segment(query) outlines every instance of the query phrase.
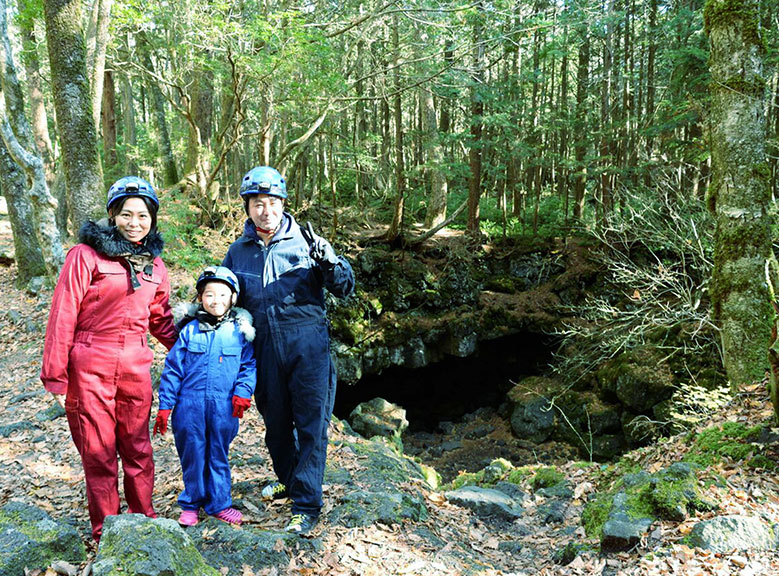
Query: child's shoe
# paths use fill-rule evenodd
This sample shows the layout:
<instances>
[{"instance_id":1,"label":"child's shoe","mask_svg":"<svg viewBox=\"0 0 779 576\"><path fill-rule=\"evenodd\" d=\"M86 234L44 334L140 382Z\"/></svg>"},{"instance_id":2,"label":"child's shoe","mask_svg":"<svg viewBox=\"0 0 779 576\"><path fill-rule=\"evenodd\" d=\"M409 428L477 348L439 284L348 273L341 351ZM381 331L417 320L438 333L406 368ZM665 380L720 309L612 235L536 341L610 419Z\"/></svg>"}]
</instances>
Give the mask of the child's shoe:
<instances>
[{"instance_id":1,"label":"child's shoe","mask_svg":"<svg viewBox=\"0 0 779 576\"><path fill-rule=\"evenodd\" d=\"M229 507L212 516L230 524L240 525L242 521L242 516L241 512L233 508Z\"/></svg>"},{"instance_id":2,"label":"child's shoe","mask_svg":"<svg viewBox=\"0 0 779 576\"><path fill-rule=\"evenodd\" d=\"M195 526L199 522L198 515L198 511L194 510L182 510L182 511L178 520L178 523L183 526Z\"/></svg>"}]
</instances>

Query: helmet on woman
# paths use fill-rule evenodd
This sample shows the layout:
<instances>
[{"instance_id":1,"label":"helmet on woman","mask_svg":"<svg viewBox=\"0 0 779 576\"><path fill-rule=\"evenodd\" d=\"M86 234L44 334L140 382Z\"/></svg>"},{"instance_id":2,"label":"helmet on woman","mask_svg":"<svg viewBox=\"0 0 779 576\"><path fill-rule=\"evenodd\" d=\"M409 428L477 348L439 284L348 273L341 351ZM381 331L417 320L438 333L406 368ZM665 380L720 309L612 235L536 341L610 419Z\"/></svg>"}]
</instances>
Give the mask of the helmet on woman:
<instances>
[{"instance_id":1,"label":"helmet on woman","mask_svg":"<svg viewBox=\"0 0 779 576\"><path fill-rule=\"evenodd\" d=\"M240 293L240 289L238 280L234 273L229 268L222 266L210 266L205 268L198 278L196 284L196 289L199 294L207 282L218 281L227 284L236 297Z\"/></svg>"},{"instance_id":2,"label":"helmet on woman","mask_svg":"<svg viewBox=\"0 0 779 576\"><path fill-rule=\"evenodd\" d=\"M159 209L159 200L151 184L147 181L136 176L126 176L116 181L109 189L107 194L106 211L110 213L111 206L115 203L127 197L140 197L149 201L155 210Z\"/></svg>"},{"instance_id":3,"label":"helmet on woman","mask_svg":"<svg viewBox=\"0 0 779 576\"><path fill-rule=\"evenodd\" d=\"M242 180L239 192L241 196L245 198L252 195L265 194L283 199L287 199L287 189L285 180L278 171L273 168L266 166L260 166L254 168L247 173Z\"/></svg>"}]
</instances>

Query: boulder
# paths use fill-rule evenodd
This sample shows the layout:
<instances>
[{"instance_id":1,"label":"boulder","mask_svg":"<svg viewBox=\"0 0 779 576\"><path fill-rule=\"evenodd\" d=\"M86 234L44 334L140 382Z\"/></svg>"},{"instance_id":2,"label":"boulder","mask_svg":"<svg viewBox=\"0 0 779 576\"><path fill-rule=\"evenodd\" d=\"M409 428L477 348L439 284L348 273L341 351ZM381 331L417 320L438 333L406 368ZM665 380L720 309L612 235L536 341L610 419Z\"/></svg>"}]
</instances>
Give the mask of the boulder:
<instances>
[{"instance_id":1,"label":"boulder","mask_svg":"<svg viewBox=\"0 0 779 576\"><path fill-rule=\"evenodd\" d=\"M375 436L394 437L400 437L409 426L405 409L380 398L374 398L373 400L359 404L350 414L350 422L352 429L367 438Z\"/></svg>"},{"instance_id":2,"label":"boulder","mask_svg":"<svg viewBox=\"0 0 779 576\"><path fill-rule=\"evenodd\" d=\"M337 484L343 487L343 493L334 505L329 517L331 523L352 527L365 526L377 523L392 525L399 523L403 520L422 521L428 517L424 494L414 486L426 484L426 477L418 464L398 453L389 444L378 441L366 441L358 438L353 442L344 442L341 449L349 449L356 453L364 464L362 468L356 470L334 469L328 466L325 473L325 484Z\"/></svg>"},{"instance_id":3,"label":"boulder","mask_svg":"<svg viewBox=\"0 0 779 576\"><path fill-rule=\"evenodd\" d=\"M463 486L463 487L444 493L448 501L459 506L471 509L478 515L482 517L499 517L509 521L522 517L522 510L516 501L503 492L493 489L474 486Z\"/></svg>"},{"instance_id":4,"label":"boulder","mask_svg":"<svg viewBox=\"0 0 779 576\"><path fill-rule=\"evenodd\" d=\"M674 390L675 383L673 375L656 350L649 347L640 347L623 353L605 364L598 370L597 379L602 391L608 396L615 397L632 411L638 414L647 412L655 405L670 397Z\"/></svg>"},{"instance_id":5,"label":"boulder","mask_svg":"<svg viewBox=\"0 0 779 576\"><path fill-rule=\"evenodd\" d=\"M140 514L125 514L107 517L95 562L92 567L93 576L123 576L127 574L133 574L137 576L166 576L182 574L196 574L200 576L219 576L219 572L207 564L189 536L173 519L152 519Z\"/></svg>"},{"instance_id":6,"label":"boulder","mask_svg":"<svg viewBox=\"0 0 779 576\"><path fill-rule=\"evenodd\" d=\"M59 560L74 564L78 564L87 558L82 538L74 527L54 521L45 511L21 501L11 501L0 509L0 576L20 576L25 573L25 569L33 570L45 570L54 561Z\"/></svg>"},{"instance_id":7,"label":"boulder","mask_svg":"<svg viewBox=\"0 0 779 576\"><path fill-rule=\"evenodd\" d=\"M647 533L654 519L648 516L637 514L630 507L628 503L628 495L623 492L615 494L606 522L603 526L601 537L601 550L605 552L615 552L629 550L636 546Z\"/></svg>"},{"instance_id":8,"label":"boulder","mask_svg":"<svg viewBox=\"0 0 779 576\"><path fill-rule=\"evenodd\" d=\"M773 550L777 547L775 530L756 517L733 515L717 517L697 523L690 532L689 539L690 544L699 548L710 550L716 553L723 553L735 550L739 551L756 550Z\"/></svg>"}]
</instances>

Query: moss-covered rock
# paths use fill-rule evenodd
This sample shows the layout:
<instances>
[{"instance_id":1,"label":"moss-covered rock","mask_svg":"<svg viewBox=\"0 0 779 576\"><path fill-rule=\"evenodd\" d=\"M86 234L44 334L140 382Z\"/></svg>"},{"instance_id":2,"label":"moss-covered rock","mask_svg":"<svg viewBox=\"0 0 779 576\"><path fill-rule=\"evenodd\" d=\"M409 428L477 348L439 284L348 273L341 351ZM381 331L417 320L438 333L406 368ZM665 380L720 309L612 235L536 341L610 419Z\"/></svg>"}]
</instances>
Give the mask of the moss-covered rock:
<instances>
[{"instance_id":1,"label":"moss-covered rock","mask_svg":"<svg viewBox=\"0 0 779 576\"><path fill-rule=\"evenodd\" d=\"M100 545L93 569L93 576L123 576L130 574L149 576L165 576L181 574L197 574L201 576L219 576L219 572L207 564L190 538L174 520L166 519L151 519L139 514L124 514L106 517Z\"/></svg>"},{"instance_id":2,"label":"moss-covered rock","mask_svg":"<svg viewBox=\"0 0 779 576\"><path fill-rule=\"evenodd\" d=\"M612 395L635 413L643 413L672 395L674 387L674 380L669 368L654 348L642 347L624 353L602 366L598 371L597 379L602 391L607 394Z\"/></svg>"},{"instance_id":3,"label":"moss-covered rock","mask_svg":"<svg viewBox=\"0 0 779 576\"><path fill-rule=\"evenodd\" d=\"M420 521L426 519L428 515L424 495L418 488L426 479L418 464L405 457L387 443L376 441L356 441L344 444L359 456L360 461L364 464L360 469L351 470L348 478L341 474L338 483L345 487L343 495L335 505L329 515L331 522L353 527L379 523L391 525L406 520ZM324 482L328 482L334 471L327 469Z\"/></svg>"},{"instance_id":4,"label":"moss-covered rock","mask_svg":"<svg viewBox=\"0 0 779 576\"><path fill-rule=\"evenodd\" d=\"M65 560L76 565L86 558L85 548L77 531L71 526L56 522L43 510L20 501L13 501L0 508L0 576L20 576L25 566L31 570L39 569L44 570L55 560Z\"/></svg>"}]
</instances>

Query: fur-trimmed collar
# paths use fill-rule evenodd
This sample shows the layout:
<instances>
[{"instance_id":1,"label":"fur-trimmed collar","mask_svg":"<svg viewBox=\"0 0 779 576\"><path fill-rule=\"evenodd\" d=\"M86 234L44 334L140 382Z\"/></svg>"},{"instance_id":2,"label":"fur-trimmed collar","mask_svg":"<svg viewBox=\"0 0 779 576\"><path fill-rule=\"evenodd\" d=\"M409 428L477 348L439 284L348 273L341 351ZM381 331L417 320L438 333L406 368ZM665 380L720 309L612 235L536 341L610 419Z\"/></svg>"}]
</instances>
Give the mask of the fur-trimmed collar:
<instances>
[{"instance_id":1,"label":"fur-trimmed collar","mask_svg":"<svg viewBox=\"0 0 779 576\"><path fill-rule=\"evenodd\" d=\"M122 236L117 227L109 224L107 219L103 219L97 222L88 221L82 226L79 232L79 241L93 248L98 252L110 257L123 256L129 254L150 254L155 258L161 254L164 244L162 237L156 229L151 231L139 245L129 241Z\"/></svg>"},{"instance_id":2,"label":"fur-trimmed collar","mask_svg":"<svg viewBox=\"0 0 779 576\"><path fill-rule=\"evenodd\" d=\"M246 310L242 308L233 306L228 313L232 317L225 320L234 322L239 331L243 334L247 341L252 342L255 337L256 331L253 325L253 319L250 313ZM182 301L173 308L174 321L179 332L191 321L195 319L196 314L201 307L199 303L195 302L187 303Z\"/></svg>"}]
</instances>

